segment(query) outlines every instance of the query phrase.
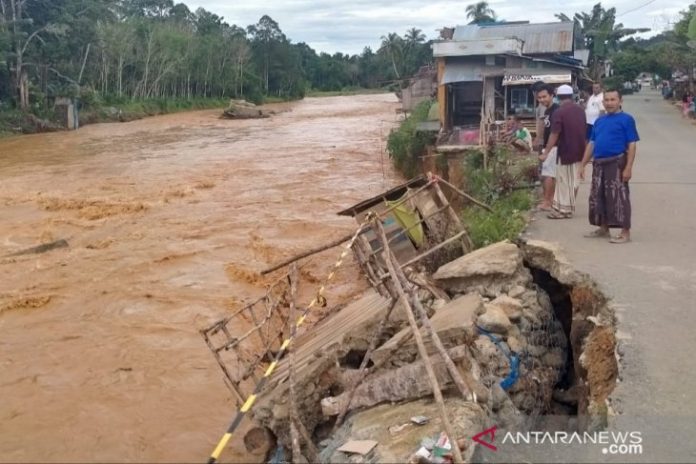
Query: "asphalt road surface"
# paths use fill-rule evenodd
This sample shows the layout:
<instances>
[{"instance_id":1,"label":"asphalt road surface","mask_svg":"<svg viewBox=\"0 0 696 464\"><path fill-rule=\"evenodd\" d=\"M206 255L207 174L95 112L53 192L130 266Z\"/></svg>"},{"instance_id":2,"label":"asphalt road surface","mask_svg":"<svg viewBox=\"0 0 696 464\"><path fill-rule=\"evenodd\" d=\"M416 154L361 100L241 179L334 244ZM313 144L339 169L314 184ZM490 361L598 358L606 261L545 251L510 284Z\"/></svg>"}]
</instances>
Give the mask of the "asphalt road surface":
<instances>
[{"instance_id":1,"label":"asphalt road surface","mask_svg":"<svg viewBox=\"0 0 696 464\"><path fill-rule=\"evenodd\" d=\"M696 245L696 217L694 213L696 200L696 125L682 118L677 108L665 102L656 91L645 90L637 94L624 97L624 109L635 117L641 139L630 185L633 208L632 242L627 244L610 244L606 240L583 238L583 234L591 230L587 217L588 181L584 182L579 193L577 215L571 220L551 220L538 213L528 232L531 237L560 243L577 268L593 276L616 306L618 321L619 351L622 355L620 381L611 398L612 407L619 412L612 428L642 432L643 454L608 456L601 461L642 462L696 462L696 393Z\"/></svg>"}]
</instances>

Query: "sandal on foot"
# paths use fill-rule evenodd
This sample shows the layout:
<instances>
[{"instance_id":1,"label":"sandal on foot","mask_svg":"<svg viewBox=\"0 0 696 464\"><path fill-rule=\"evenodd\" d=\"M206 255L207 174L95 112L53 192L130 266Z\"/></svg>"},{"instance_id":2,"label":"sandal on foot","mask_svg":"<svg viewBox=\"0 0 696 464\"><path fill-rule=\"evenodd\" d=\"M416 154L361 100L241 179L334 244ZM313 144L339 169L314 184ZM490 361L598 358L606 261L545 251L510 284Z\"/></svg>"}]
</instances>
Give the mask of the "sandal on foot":
<instances>
[{"instance_id":1,"label":"sandal on foot","mask_svg":"<svg viewBox=\"0 0 696 464\"><path fill-rule=\"evenodd\" d=\"M554 211L546 216L550 219L569 219L573 216L571 214L558 212L559 211Z\"/></svg>"},{"instance_id":2,"label":"sandal on foot","mask_svg":"<svg viewBox=\"0 0 696 464\"><path fill-rule=\"evenodd\" d=\"M610 234L608 230L598 229L594 230L594 231L587 233L583 235L585 238L610 238Z\"/></svg>"},{"instance_id":3,"label":"sandal on foot","mask_svg":"<svg viewBox=\"0 0 696 464\"><path fill-rule=\"evenodd\" d=\"M609 241L610 243L615 244L621 244L630 242L630 238L623 235L619 235L615 237L612 237Z\"/></svg>"}]
</instances>

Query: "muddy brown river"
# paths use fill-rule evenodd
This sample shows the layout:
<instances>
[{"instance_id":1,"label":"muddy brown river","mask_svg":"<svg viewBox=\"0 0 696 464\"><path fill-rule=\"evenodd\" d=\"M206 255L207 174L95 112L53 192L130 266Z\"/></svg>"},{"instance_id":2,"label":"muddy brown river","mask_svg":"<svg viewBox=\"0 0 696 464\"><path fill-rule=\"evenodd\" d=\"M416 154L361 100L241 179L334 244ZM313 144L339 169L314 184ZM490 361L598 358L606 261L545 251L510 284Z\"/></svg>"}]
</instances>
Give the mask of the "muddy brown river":
<instances>
[{"instance_id":1,"label":"muddy brown river","mask_svg":"<svg viewBox=\"0 0 696 464\"><path fill-rule=\"evenodd\" d=\"M388 130L396 123L396 100L393 94L312 99L276 107L279 113L271 119L236 121L218 119L219 111L180 113L121 124L92 125L77 131L0 139L0 461L131 461L201 462L206 460L236 409L233 398L198 330L260 295L273 278L260 278L257 272L295 254L354 231L354 220L334 213L398 183L384 152ZM336 284L327 289L328 306L348 302L366 288L352 259L337 272ZM312 258L301 270L305 283L324 279L340 249L334 249ZM13 253L62 238L70 245L44 253L7 257ZM236 440L223 455L223 460L244 460L243 446Z\"/></svg>"}]
</instances>

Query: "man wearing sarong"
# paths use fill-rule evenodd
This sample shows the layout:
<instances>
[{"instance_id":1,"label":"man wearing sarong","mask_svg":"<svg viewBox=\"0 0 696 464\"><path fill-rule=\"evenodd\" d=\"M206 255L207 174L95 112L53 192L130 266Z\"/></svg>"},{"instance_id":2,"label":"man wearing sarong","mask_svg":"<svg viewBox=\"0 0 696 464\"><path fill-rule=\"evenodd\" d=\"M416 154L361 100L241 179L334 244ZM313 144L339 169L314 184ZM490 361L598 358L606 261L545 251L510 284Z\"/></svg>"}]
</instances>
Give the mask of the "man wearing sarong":
<instances>
[{"instance_id":1,"label":"man wearing sarong","mask_svg":"<svg viewBox=\"0 0 696 464\"><path fill-rule=\"evenodd\" d=\"M626 243L630 241L631 219L631 207L629 191L629 182L632 176L632 169L639 139L634 118L621 110L622 98L619 90L611 90L604 93L604 106L607 113L596 120L580 169L580 178L584 180L584 168L592 159L593 169L589 203L589 223L600 228L586 235L588 237L609 238L610 243ZM621 232L615 237L610 236L609 228L620 228Z\"/></svg>"},{"instance_id":2,"label":"man wearing sarong","mask_svg":"<svg viewBox=\"0 0 696 464\"><path fill-rule=\"evenodd\" d=\"M554 147L557 147L557 159L555 189L552 205L553 211L547 216L552 219L566 219L572 217L575 210L575 201L579 184L579 171L586 145L586 120L584 110L573 101L573 88L568 85L562 85L555 91L561 105L554 113L551 120L551 134L544 150L540 158L541 162L545 160Z\"/></svg>"}]
</instances>

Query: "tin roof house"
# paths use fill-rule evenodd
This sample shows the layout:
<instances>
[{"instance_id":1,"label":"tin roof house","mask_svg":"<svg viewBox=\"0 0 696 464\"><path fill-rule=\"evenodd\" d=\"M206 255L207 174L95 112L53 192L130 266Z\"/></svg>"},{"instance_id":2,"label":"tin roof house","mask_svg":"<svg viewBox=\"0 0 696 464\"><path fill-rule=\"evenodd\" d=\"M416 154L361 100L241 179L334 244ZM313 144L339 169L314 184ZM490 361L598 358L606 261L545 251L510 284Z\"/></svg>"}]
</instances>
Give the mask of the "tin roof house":
<instances>
[{"instance_id":1,"label":"tin roof house","mask_svg":"<svg viewBox=\"0 0 696 464\"><path fill-rule=\"evenodd\" d=\"M433 53L437 62L438 78L438 102L441 131L438 146L457 146L485 145L489 133L499 127L509 114L517 115L530 129L534 129L534 114L536 103L530 86L539 80L550 84L568 84L579 86L582 80L586 80L584 62L586 54L575 48L574 22L559 22L535 24L527 22L508 22L482 25L457 26L450 39L444 39L433 43Z\"/></svg>"}]
</instances>

